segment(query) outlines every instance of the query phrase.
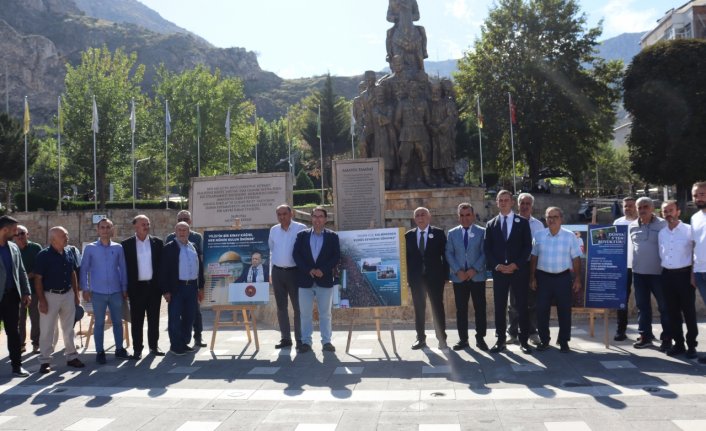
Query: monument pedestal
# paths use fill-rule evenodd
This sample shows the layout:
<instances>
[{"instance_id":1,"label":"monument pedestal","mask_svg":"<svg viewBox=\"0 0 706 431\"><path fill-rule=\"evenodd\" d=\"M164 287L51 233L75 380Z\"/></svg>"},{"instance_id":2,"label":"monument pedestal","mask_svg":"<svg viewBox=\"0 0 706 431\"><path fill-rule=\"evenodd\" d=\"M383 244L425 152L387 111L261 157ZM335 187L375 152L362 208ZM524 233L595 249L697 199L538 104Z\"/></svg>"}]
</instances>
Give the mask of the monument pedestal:
<instances>
[{"instance_id":1,"label":"monument pedestal","mask_svg":"<svg viewBox=\"0 0 706 431\"><path fill-rule=\"evenodd\" d=\"M432 217L432 225L439 227L447 231L458 224L457 207L459 203L466 202L471 203L476 210L484 208L484 188L465 186L463 187L435 188L410 190L397 190L385 191L385 221L387 227L401 227L410 228L414 227L413 210L419 207L425 207L430 210Z\"/></svg>"}]
</instances>

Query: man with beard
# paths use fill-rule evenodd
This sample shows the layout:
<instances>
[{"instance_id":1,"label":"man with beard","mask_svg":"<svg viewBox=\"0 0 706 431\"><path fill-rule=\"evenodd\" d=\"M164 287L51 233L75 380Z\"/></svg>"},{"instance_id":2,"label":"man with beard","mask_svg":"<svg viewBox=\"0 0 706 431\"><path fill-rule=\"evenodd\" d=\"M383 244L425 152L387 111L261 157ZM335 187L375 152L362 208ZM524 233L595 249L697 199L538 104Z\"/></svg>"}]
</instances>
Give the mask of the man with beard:
<instances>
[{"instance_id":1,"label":"man with beard","mask_svg":"<svg viewBox=\"0 0 706 431\"><path fill-rule=\"evenodd\" d=\"M694 244L693 257L693 264L692 285L699 289L702 298L706 303L706 181L695 182L692 188L692 198L694 203L698 210L691 218L691 225ZM699 362L706 364L706 356L699 358Z\"/></svg>"}]
</instances>

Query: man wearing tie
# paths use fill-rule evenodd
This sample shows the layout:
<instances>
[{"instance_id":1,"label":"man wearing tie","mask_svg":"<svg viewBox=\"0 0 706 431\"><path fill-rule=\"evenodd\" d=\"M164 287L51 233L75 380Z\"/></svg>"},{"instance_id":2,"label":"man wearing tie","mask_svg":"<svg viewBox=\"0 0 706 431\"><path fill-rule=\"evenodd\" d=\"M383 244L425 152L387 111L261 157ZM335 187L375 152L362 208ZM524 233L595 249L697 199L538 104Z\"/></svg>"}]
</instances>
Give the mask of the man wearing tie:
<instances>
[{"instance_id":1,"label":"man wearing tie","mask_svg":"<svg viewBox=\"0 0 706 431\"><path fill-rule=\"evenodd\" d=\"M442 229L430 226L431 214L427 208L421 207L414 210L414 220L417 227L405 233L408 280L412 296L415 314L415 327L417 335L416 341L412 346L413 350L421 349L426 346L425 324L426 316L426 297L428 296L431 303L434 326L439 348L444 349L448 348L446 341L445 322L445 316L443 300L444 285L448 277L448 265L445 258L446 237Z\"/></svg>"},{"instance_id":2,"label":"man wearing tie","mask_svg":"<svg viewBox=\"0 0 706 431\"><path fill-rule=\"evenodd\" d=\"M448 234L445 256L450 268L450 276L453 284L456 307L457 328L459 335L459 342L453 346L453 350L462 350L468 347L468 301L472 298L475 314L476 336L476 345L480 350L487 351L488 347L484 339L487 327L485 287L486 275L483 245L484 229L474 224L475 220L474 209L470 203L461 203L457 209L460 225L450 230Z\"/></svg>"},{"instance_id":3,"label":"man wearing tie","mask_svg":"<svg viewBox=\"0 0 706 431\"><path fill-rule=\"evenodd\" d=\"M529 284L529 271L528 262L532 247L532 237L529 222L512 211L513 201L511 192L502 189L497 195L496 202L499 209L499 215L487 222L484 243L484 248L487 266L492 269L493 281L495 322L497 341L490 351L494 353L502 352L506 347L506 311L508 299L508 293L511 289L515 297L519 323L519 332L518 336L523 353L530 354L532 351L528 344L529 317L527 303Z\"/></svg>"},{"instance_id":4,"label":"man wearing tie","mask_svg":"<svg viewBox=\"0 0 706 431\"><path fill-rule=\"evenodd\" d=\"M251 256L251 265L244 270L236 281L238 283L269 282L269 275L266 266L262 265L262 255L258 252L254 252Z\"/></svg>"},{"instance_id":5,"label":"man wearing tie","mask_svg":"<svg viewBox=\"0 0 706 431\"><path fill-rule=\"evenodd\" d=\"M161 304L161 291L158 284L158 273L163 245L162 239L149 235L150 227L150 219L144 215L137 215L132 222L136 234L121 242L125 256L128 284L128 296L130 304L131 329L134 351L131 359L141 359L143 344L143 327L146 313L148 328L148 343L149 351L156 356L164 356L164 352L158 348L159 330L159 319Z\"/></svg>"}]
</instances>

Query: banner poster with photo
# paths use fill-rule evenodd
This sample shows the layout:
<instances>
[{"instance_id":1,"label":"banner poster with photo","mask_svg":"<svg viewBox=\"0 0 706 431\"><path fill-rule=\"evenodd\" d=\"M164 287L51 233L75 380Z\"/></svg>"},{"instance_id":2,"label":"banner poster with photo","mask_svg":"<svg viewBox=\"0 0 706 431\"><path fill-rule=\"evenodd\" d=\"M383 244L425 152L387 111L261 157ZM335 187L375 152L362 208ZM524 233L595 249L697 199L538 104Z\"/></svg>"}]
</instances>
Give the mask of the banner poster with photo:
<instances>
[{"instance_id":1,"label":"banner poster with photo","mask_svg":"<svg viewBox=\"0 0 706 431\"><path fill-rule=\"evenodd\" d=\"M202 306L225 305L262 304L269 301L269 248L268 243L269 229L242 230L221 230L204 232L204 248L203 252L205 280L205 293ZM255 281L252 280L252 269L255 263Z\"/></svg>"},{"instance_id":2,"label":"banner poster with photo","mask_svg":"<svg viewBox=\"0 0 706 431\"><path fill-rule=\"evenodd\" d=\"M405 303L407 289L402 288L406 283L406 266L403 228L378 229L345 231L338 231L341 251L340 284L334 295L334 308L344 308L387 307L400 306Z\"/></svg>"},{"instance_id":3,"label":"banner poster with photo","mask_svg":"<svg viewBox=\"0 0 706 431\"><path fill-rule=\"evenodd\" d=\"M626 309L627 261L627 249L628 243L627 226L601 225L589 225L587 239L587 266L585 307L589 308Z\"/></svg>"},{"instance_id":4,"label":"banner poster with photo","mask_svg":"<svg viewBox=\"0 0 706 431\"><path fill-rule=\"evenodd\" d=\"M586 253L587 225L562 225L562 228L572 231L575 235L579 244L582 253L581 258L581 272L580 276L583 281L582 286L579 292L572 292L572 307L577 308L584 308L585 306L586 276L585 278L587 265Z\"/></svg>"}]
</instances>

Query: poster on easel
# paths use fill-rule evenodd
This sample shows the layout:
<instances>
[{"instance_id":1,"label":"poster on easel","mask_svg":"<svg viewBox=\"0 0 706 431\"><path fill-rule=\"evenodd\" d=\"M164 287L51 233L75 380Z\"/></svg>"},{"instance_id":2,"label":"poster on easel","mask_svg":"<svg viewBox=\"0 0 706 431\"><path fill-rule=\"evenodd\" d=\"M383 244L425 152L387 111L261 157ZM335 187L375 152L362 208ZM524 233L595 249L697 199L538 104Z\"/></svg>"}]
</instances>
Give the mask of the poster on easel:
<instances>
[{"instance_id":1,"label":"poster on easel","mask_svg":"<svg viewBox=\"0 0 706 431\"><path fill-rule=\"evenodd\" d=\"M340 284L334 295L334 307L339 308L354 308L391 307L400 306L405 303L407 289L402 288L406 284L406 277L404 237L404 228L387 228L385 229L375 229L344 231L338 231L341 251Z\"/></svg>"},{"instance_id":2,"label":"poster on easel","mask_svg":"<svg viewBox=\"0 0 706 431\"><path fill-rule=\"evenodd\" d=\"M622 309L627 308L627 248L628 244L627 225L589 225L587 239L587 257L585 308Z\"/></svg>"},{"instance_id":3,"label":"poster on easel","mask_svg":"<svg viewBox=\"0 0 706 431\"><path fill-rule=\"evenodd\" d=\"M202 306L264 304L269 300L269 248L268 243L269 229L242 229L240 230L221 230L204 232L204 248L203 252L205 284L205 292Z\"/></svg>"}]
</instances>

